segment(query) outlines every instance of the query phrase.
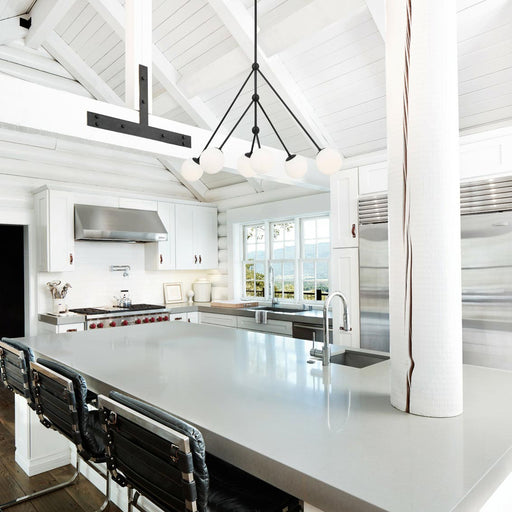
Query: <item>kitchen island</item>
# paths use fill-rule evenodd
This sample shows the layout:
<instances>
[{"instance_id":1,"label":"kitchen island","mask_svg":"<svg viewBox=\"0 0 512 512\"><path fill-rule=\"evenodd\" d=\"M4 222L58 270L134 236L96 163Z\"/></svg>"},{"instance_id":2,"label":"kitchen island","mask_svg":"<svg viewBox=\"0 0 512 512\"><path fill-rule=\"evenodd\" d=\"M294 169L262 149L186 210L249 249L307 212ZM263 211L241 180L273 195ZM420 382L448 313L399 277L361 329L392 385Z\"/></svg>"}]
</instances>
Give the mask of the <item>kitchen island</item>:
<instances>
[{"instance_id":1,"label":"kitchen island","mask_svg":"<svg viewBox=\"0 0 512 512\"><path fill-rule=\"evenodd\" d=\"M150 326L66 334L49 334L21 339L38 354L71 366L85 375L91 388L104 393L116 389L158 406L196 425L203 433L208 451L325 511L354 510L431 511L476 510L512 470L512 373L473 366L464 366L464 414L456 418L438 419L408 415L394 409L389 403L389 361L360 369L335 365L323 369L319 360L309 364L309 342L249 331L177 322Z\"/></svg>"}]
</instances>

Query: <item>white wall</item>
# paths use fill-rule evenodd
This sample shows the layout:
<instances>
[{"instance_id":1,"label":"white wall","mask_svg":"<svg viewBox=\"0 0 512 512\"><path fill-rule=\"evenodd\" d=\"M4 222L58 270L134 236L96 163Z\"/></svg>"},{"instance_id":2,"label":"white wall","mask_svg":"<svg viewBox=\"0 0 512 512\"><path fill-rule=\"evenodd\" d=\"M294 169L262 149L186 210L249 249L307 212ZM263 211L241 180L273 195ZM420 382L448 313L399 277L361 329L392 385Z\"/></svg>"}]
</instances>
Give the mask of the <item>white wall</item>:
<instances>
[{"instance_id":1,"label":"white wall","mask_svg":"<svg viewBox=\"0 0 512 512\"><path fill-rule=\"evenodd\" d=\"M145 303L160 304L164 303L163 292L163 282L181 282L183 295L186 301L186 293L192 286L193 281L202 277L207 277L207 271L145 271L145 264L144 244L139 244L108 242L92 242L80 241L75 243L75 270L71 272L53 273L39 272L37 278L38 306L39 312L52 311L51 296L45 283L55 280L61 280L62 284L69 282L72 286L63 302L70 308L112 305L114 295L120 296L120 289L128 289L133 303ZM110 272L110 265L130 265L129 277L123 277L123 272Z\"/></svg>"}]
</instances>

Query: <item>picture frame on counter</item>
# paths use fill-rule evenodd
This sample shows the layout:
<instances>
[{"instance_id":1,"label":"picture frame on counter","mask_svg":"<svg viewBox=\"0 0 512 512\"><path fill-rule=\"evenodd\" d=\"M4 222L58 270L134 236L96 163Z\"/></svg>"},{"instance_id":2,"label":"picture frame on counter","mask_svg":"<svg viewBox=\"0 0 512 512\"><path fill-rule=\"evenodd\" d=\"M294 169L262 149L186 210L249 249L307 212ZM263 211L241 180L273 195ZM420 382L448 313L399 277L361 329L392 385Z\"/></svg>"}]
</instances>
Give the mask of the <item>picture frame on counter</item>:
<instances>
[{"instance_id":1,"label":"picture frame on counter","mask_svg":"<svg viewBox=\"0 0 512 512\"><path fill-rule=\"evenodd\" d=\"M164 299L166 304L171 303L179 303L184 301L183 297L182 288L182 282L172 282L163 284L164 292Z\"/></svg>"}]
</instances>

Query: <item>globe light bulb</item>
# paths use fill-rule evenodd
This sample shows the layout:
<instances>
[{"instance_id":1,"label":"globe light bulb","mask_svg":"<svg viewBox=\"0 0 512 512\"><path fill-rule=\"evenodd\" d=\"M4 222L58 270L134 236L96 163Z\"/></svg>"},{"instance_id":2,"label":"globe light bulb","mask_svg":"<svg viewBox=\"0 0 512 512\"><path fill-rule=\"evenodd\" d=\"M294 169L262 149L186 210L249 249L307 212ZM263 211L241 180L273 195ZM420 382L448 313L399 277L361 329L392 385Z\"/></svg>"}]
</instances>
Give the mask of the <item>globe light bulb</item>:
<instances>
[{"instance_id":1,"label":"globe light bulb","mask_svg":"<svg viewBox=\"0 0 512 512\"><path fill-rule=\"evenodd\" d=\"M201 168L208 174L215 174L219 172L224 166L224 156L221 150L217 148L213 147L209 147L202 152L199 159Z\"/></svg>"},{"instance_id":2,"label":"globe light bulb","mask_svg":"<svg viewBox=\"0 0 512 512\"><path fill-rule=\"evenodd\" d=\"M263 148L256 148L253 152L250 161L252 167L254 171L258 174L267 174L272 170L274 162L273 155L271 152Z\"/></svg>"},{"instance_id":3,"label":"globe light bulb","mask_svg":"<svg viewBox=\"0 0 512 512\"><path fill-rule=\"evenodd\" d=\"M332 148L324 148L317 154L316 159L318 170L324 174L329 175L335 174L337 172L341 169L343 163L343 159L341 154L336 149Z\"/></svg>"},{"instance_id":4,"label":"globe light bulb","mask_svg":"<svg viewBox=\"0 0 512 512\"><path fill-rule=\"evenodd\" d=\"M199 164L192 159L187 159L182 164L180 172L184 179L190 182L196 181L200 179L203 174L203 170Z\"/></svg>"},{"instance_id":5,"label":"globe light bulb","mask_svg":"<svg viewBox=\"0 0 512 512\"><path fill-rule=\"evenodd\" d=\"M248 178L256 176L256 174L254 170L251 165L251 161L250 158L245 155L243 155L238 159L237 164L237 168L239 172L243 177Z\"/></svg>"},{"instance_id":6,"label":"globe light bulb","mask_svg":"<svg viewBox=\"0 0 512 512\"><path fill-rule=\"evenodd\" d=\"M305 158L300 155L291 155L286 159L285 164L285 170L288 176L294 179L300 179L306 174L307 170L307 162Z\"/></svg>"}]
</instances>

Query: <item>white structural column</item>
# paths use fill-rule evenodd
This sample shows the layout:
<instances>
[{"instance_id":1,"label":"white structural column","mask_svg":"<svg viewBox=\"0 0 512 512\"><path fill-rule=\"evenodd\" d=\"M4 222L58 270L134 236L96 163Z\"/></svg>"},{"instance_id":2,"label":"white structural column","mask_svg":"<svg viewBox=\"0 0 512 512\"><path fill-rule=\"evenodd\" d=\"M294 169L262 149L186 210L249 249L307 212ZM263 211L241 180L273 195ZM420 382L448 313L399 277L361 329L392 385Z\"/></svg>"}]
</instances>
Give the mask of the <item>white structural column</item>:
<instances>
[{"instance_id":1,"label":"white structural column","mask_svg":"<svg viewBox=\"0 0 512 512\"><path fill-rule=\"evenodd\" d=\"M391 402L396 408L419 415L445 417L462 413L462 350L460 238L458 132L457 40L456 3L442 0L395 0L387 3L387 114L389 173L390 311L391 363L392 369Z\"/></svg>"},{"instance_id":2,"label":"white structural column","mask_svg":"<svg viewBox=\"0 0 512 512\"><path fill-rule=\"evenodd\" d=\"M125 24L126 35L125 40L125 47L126 57L125 61L126 91L126 103L128 107L139 110L139 65L145 65L148 69L148 111L151 115L152 109L152 12L151 3L144 0L127 0L125 6L126 23Z\"/></svg>"}]
</instances>

